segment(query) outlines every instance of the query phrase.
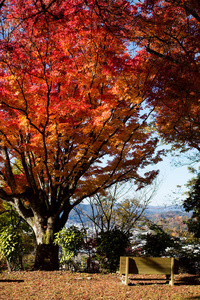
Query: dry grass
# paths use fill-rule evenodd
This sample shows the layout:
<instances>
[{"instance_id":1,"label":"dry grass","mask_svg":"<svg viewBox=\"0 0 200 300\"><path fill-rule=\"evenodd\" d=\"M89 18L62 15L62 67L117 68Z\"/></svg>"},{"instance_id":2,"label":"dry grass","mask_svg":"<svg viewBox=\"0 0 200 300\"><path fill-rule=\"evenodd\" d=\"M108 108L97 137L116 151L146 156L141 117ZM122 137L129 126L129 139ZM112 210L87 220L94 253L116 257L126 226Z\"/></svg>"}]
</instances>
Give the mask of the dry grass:
<instances>
[{"instance_id":1,"label":"dry grass","mask_svg":"<svg viewBox=\"0 0 200 300\"><path fill-rule=\"evenodd\" d=\"M165 283L165 277L152 275L144 276L133 276L134 280L130 280L130 285L126 286L121 283L121 277L116 274L99 274L71 273L66 271L44 272L38 271L36 272L17 272L9 273L5 272L0 275L0 299L5 300L39 300L54 300L72 300L85 299L89 300L110 299L117 300L130 299L147 300L151 299L155 300L176 299L186 300L200 299L200 276L193 276L185 274L175 276L175 286L172 287Z\"/></svg>"}]
</instances>

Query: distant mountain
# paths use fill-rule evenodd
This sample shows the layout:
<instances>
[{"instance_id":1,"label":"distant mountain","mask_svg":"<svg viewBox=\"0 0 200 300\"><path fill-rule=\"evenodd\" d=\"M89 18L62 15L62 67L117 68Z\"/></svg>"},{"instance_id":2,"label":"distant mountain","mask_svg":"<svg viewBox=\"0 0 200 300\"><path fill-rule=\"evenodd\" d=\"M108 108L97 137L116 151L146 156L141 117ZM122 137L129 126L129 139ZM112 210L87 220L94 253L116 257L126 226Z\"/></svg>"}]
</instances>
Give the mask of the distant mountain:
<instances>
[{"instance_id":1,"label":"distant mountain","mask_svg":"<svg viewBox=\"0 0 200 300\"><path fill-rule=\"evenodd\" d=\"M192 214L187 212L186 212L182 206L180 205L172 205L170 206L147 206L149 207L145 210L145 214L148 218L149 217L156 214L162 215L164 216L170 214L168 213L180 216L189 216Z\"/></svg>"},{"instance_id":2,"label":"distant mountain","mask_svg":"<svg viewBox=\"0 0 200 300\"><path fill-rule=\"evenodd\" d=\"M189 216L192 214L185 212L185 211L182 206L174 205L170 205L172 206L148 206L144 214L147 218L152 219L154 219L154 215L159 215L163 218L165 217L174 215L175 216ZM90 216L92 215L92 210L90 205L88 204L80 204L79 206L70 212L69 219L68 221L72 223L81 223L81 221L77 212L76 211L82 210L84 213ZM82 214L81 213L81 218L84 223L88 221L88 218Z\"/></svg>"},{"instance_id":3,"label":"distant mountain","mask_svg":"<svg viewBox=\"0 0 200 300\"><path fill-rule=\"evenodd\" d=\"M68 221L70 222L79 223L84 222L84 223L88 221L88 218L85 216L87 215L91 216L92 214L92 210L90 205L88 204L80 204L76 207L70 212ZM81 220L79 216L79 215L81 215ZM80 212L83 211L83 214Z\"/></svg>"}]
</instances>

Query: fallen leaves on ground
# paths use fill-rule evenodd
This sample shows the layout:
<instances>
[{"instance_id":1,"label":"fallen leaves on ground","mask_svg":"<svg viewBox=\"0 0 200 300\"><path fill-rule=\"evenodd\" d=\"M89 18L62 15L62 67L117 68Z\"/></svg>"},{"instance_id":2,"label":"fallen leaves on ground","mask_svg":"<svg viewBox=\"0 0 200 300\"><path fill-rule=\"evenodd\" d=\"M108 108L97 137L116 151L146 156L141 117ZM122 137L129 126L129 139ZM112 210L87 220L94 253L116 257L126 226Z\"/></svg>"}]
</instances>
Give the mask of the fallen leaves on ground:
<instances>
[{"instance_id":1,"label":"fallen leaves on ground","mask_svg":"<svg viewBox=\"0 0 200 300\"><path fill-rule=\"evenodd\" d=\"M86 300L119 300L130 299L147 300L151 299L155 300L176 299L185 300L200 299L200 276L184 274L176 275L175 278L175 285L172 287L166 284L165 276L149 275L135 275L130 277L129 286L125 286L121 281L121 276L118 274L99 274L73 273L66 271L56 271L52 272L38 271L29 271L27 272L15 272L9 273L5 272L0 275L0 299L3 300L41 300L39 299L46 300L77 300L81 299Z\"/></svg>"}]
</instances>

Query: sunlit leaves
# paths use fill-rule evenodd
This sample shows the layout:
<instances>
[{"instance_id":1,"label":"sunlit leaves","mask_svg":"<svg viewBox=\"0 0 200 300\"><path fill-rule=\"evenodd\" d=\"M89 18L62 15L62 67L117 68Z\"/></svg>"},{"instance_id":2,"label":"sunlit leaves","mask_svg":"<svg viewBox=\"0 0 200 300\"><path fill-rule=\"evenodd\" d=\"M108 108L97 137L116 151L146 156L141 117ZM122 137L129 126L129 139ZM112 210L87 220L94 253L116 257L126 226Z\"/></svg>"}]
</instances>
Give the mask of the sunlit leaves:
<instances>
[{"instance_id":1,"label":"sunlit leaves","mask_svg":"<svg viewBox=\"0 0 200 300\"><path fill-rule=\"evenodd\" d=\"M164 139L179 148L185 146L191 148L196 148L199 152L199 101L200 97L199 82L199 38L200 30L199 26L200 14L200 9L199 4L195 1L153 1L144 1L136 4L138 12L135 16L137 20L138 30L134 36L142 50L137 54L144 59L141 65L141 71L148 76L145 87L144 92L150 104L156 108L156 120L155 125Z\"/></svg>"},{"instance_id":2,"label":"sunlit leaves","mask_svg":"<svg viewBox=\"0 0 200 300\"><path fill-rule=\"evenodd\" d=\"M85 198L105 189L117 182L132 180L140 187L151 183L158 173L154 171L145 173L140 171L150 164L159 162L159 155L156 151L157 140L152 138L148 125L150 112L144 111L144 75L141 71L140 58L129 56L129 41L125 34L131 27L126 20L126 13L130 18L132 9L129 3L117 1L107 4L103 1L99 1L98 5L91 1L23 1L13 0L2 8L3 17L1 31L0 62L1 77L0 86L0 147L4 147L4 156L2 163L1 185L0 196L6 201L11 201L22 216L33 226L33 222L39 221L40 235L46 232L50 223L55 232L61 229L67 220L69 211ZM110 21L107 22L108 10L117 13L117 19L110 13ZM124 12L121 20L119 12L122 7ZM20 172L14 173L16 166Z\"/></svg>"}]
</instances>

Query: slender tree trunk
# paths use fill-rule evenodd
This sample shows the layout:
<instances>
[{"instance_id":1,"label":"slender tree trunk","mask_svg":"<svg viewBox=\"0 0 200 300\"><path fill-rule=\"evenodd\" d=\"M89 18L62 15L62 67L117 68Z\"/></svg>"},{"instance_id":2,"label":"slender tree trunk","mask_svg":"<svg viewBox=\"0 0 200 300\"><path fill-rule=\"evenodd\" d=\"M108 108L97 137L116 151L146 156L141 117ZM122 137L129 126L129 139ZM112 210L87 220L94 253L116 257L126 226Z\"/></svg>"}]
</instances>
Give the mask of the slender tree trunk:
<instances>
[{"instance_id":1,"label":"slender tree trunk","mask_svg":"<svg viewBox=\"0 0 200 300\"><path fill-rule=\"evenodd\" d=\"M11 272L12 270L11 265L7 258L6 259L7 266L8 268L8 272Z\"/></svg>"},{"instance_id":2,"label":"slender tree trunk","mask_svg":"<svg viewBox=\"0 0 200 300\"><path fill-rule=\"evenodd\" d=\"M20 270L24 270L23 263L23 259L22 255L19 255L19 262Z\"/></svg>"}]
</instances>

